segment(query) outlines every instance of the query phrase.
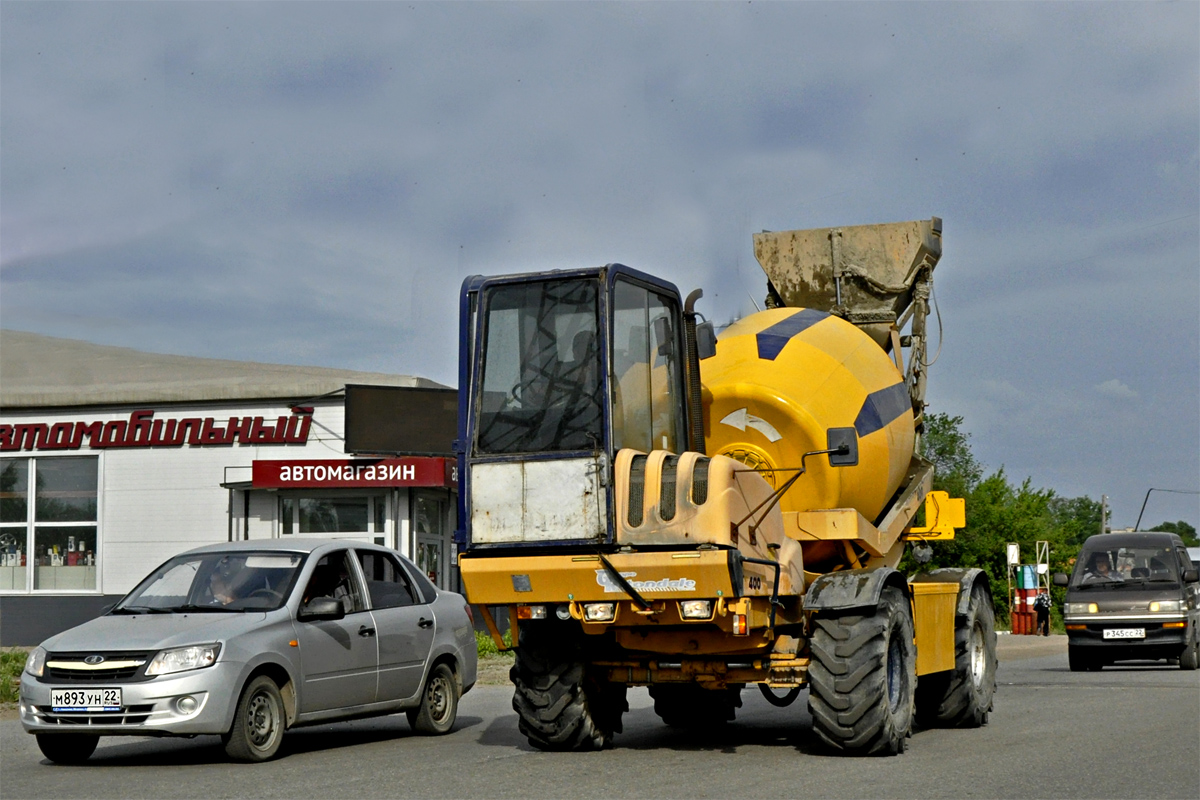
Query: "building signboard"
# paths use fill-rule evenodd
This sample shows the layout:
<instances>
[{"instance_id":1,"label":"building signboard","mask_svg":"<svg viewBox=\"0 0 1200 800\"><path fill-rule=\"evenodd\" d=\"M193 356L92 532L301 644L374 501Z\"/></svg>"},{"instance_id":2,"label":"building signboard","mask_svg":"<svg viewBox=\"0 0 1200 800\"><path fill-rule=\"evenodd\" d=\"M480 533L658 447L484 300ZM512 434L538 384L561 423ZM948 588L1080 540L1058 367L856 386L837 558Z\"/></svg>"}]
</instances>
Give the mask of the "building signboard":
<instances>
[{"instance_id":1,"label":"building signboard","mask_svg":"<svg viewBox=\"0 0 1200 800\"><path fill-rule=\"evenodd\" d=\"M314 460L256 460L252 462L252 488L257 489L403 487L457 487L457 464L454 459L442 457L402 457L387 459Z\"/></svg>"},{"instance_id":2,"label":"building signboard","mask_svg":"<svg viewBox=\"0 0 1200 800\"><path fill-rule=\"evenodd\" d=\"M312 423L311 411L276 417L269 425L263 416L234 416L219 421L213 417L192 417L181 419L154 419L155 411L146 409L132 412L129 419L91 422L73 421L0 424L0 451L36 451L77 450L84 447L85 439L88 449L118 448L181 447L186 443L191 446L230 446L236 441L244 445L286 445L307 443Z\"/></svg>"}]
</instances>

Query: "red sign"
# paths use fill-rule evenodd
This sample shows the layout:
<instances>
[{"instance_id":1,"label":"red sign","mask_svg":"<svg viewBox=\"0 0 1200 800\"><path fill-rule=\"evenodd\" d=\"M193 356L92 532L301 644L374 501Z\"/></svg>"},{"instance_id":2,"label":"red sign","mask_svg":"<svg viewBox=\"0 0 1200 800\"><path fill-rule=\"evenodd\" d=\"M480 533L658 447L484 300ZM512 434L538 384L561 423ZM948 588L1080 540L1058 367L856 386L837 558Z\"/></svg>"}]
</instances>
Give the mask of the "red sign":
<instances>
[{"instance_id":1,"label":"red sign","mask_svg":"<svg viewBox=\"0 0 1200 800\"><path fill-rule=\"evenodd\" d=\"M182 447L185 442L191 446L228 446L237 441L244 445L306 444L312 422L311 414L280 416L267 425L263 416L231 417L218 424L216 418L153 419L154 410L133 411L128 421L89 422L23 423L0 425L0 451L25 450L77 450L83 446L85 437L90 448Z\"/></svg>"},{"instance_id":2,"label":"red sign","mask_svg":"<svg viewBox=\"0 0 1200 800\"><path fill-rule=\"evenodd\" d=\"M388 459L317 460L256 460L252 462L252 488L351 488L374 487L457 487L457 464L455 459L440 457L403 457Z\"/></svg>"}]
</instances>

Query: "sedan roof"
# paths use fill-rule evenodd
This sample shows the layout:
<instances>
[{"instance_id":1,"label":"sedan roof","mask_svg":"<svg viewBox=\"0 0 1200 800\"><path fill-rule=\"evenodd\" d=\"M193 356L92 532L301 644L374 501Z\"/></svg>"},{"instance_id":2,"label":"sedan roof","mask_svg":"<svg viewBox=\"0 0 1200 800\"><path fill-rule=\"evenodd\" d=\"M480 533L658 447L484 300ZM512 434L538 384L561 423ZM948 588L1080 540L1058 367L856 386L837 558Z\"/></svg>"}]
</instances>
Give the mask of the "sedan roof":
<instances>
[{"instance_id":1,"label":"sedan roof","mask_svg":"<svg viewBox=\"0 0 1200 800\"><path fill-rule=\"evenodd\" d=\"M289 537L274 539L255 539L211 544L185 551L189 553L217 552L256 551L268 550L301 553L311 553L325 546L337 546L375 549L395 552L383 547L359 540L341 539L323 539L304 537Z\"/></svg>"}]
</instances>

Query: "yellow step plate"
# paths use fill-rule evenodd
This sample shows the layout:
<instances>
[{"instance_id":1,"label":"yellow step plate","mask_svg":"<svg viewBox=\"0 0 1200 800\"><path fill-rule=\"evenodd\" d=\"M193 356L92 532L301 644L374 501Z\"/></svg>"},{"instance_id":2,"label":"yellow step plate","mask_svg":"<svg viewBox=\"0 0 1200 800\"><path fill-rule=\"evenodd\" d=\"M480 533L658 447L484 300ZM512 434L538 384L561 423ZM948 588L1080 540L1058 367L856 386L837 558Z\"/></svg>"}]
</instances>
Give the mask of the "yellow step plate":
<instances>
[{"instance_id":1,"label":"yellow step plate","mask_svg":"<svg viewBox=\"0 0 1200 800\"><path fill-rule=\"evenodd\" d=\"M916 669L918 676L955 668L955 618L959 585L955 583L919 582L911 584L917 659Z\"/></svg>"}]
</instances>

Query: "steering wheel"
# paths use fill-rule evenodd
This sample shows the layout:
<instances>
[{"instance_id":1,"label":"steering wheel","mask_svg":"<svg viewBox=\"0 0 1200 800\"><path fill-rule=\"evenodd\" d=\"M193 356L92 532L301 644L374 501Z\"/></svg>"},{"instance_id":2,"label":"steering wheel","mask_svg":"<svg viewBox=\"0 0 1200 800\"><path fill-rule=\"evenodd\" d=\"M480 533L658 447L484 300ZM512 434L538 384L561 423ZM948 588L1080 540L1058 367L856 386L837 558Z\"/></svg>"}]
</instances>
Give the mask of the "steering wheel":
<instances>
[{"instance_id":1,"label":"steering wheel","mask_svg":"<svg viewBox=\"0 0 1200 800\"><path fill-rule=\"evenodd\" d=\"M518 407L523 405L522 398L525 389L529 388L539 377L537 374L527 379L520 381L513 385L508 394L509 402L510 407Z\"/></svg>"},{"instance_id":2,"label":"steering wheel","mask_svg":"<svg viewBox=\"0 0 1200 800\"><path fill-rule=\"evenodd\" d=\"M280 592L267 588L260 588L251 592L248 597L252 598L257 597L267 597L279 601L283 601L283 596Z\"/></svg>"}]
</instances>

